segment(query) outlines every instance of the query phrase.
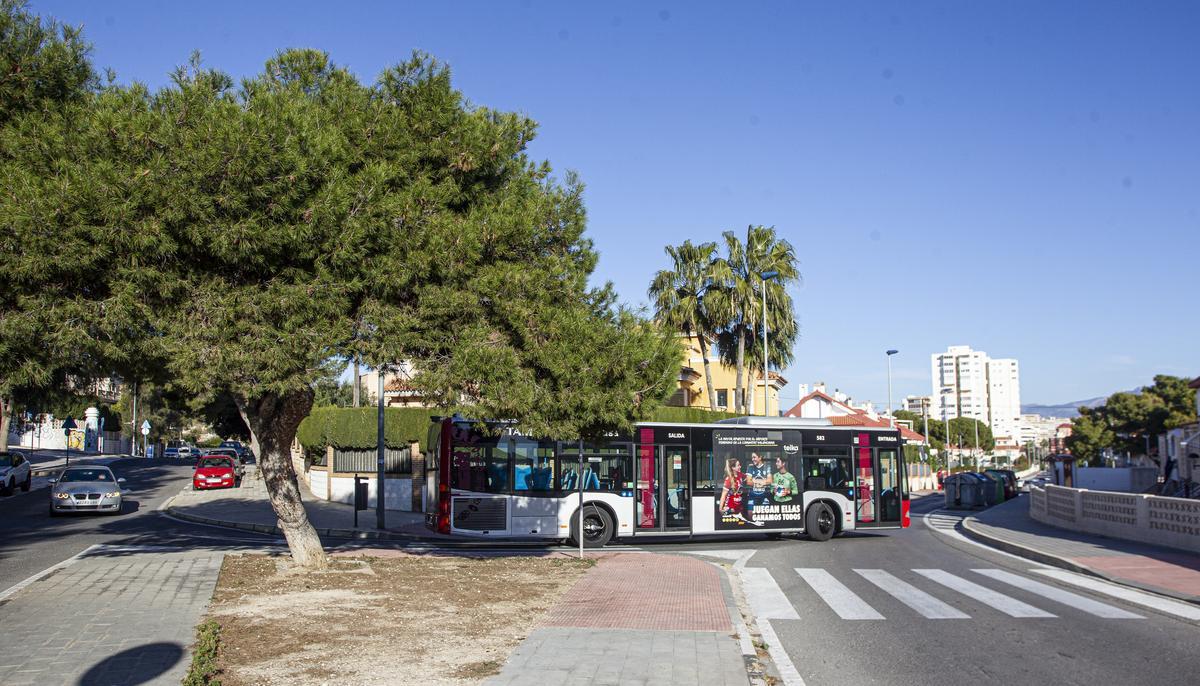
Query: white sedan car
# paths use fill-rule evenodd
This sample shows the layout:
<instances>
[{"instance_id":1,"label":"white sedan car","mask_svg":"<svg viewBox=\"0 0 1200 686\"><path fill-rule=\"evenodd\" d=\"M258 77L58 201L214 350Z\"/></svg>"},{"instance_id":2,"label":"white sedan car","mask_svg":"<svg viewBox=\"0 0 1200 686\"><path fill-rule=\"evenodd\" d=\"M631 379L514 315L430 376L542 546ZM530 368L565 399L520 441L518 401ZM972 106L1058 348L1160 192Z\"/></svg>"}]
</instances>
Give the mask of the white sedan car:
<instances>
[{"instance_id":1,"label":"white sedan car","mask_svg":"<svg viewBox=\"0 0 1200 686\"><path fill-rule=\"evenodd\" d=\"M72 512L100 512L110 514L119 514L121 510L123 478L118 479L107 466L97 465L82 465L65 468L57 479L51 479L50 505L49 512L51 516Z\"/></svg>"},{"instance_id":2,"label":"white sedan car","mask_svg":"<svg viewBox=\"0 0 1200 686\"><path fill-rule=\"evenodd\" d=\"M20 452L0 452L0 495L11 495L18 486L25 492L29 491L31 486L31 468L29 462Z\"/></svg>"}]
</instances>

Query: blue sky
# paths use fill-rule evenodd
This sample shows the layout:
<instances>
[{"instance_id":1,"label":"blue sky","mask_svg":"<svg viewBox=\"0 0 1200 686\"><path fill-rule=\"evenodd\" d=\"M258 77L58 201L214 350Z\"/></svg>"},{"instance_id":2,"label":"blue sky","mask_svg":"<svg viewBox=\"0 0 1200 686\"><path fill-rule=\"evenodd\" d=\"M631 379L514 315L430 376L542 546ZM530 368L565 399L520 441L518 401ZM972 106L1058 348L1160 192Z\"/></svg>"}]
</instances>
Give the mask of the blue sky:
<instances>
[{"instance_id":1,"label":"blue sky","mask_svg":"<svg viewBox=\"0 0 1200 686\"><path fill-rule=\"evenodd\" d=\"M613 281L627 303L643 305L653 272L667 265L662 246L770 224L797 247L805 282L793 289L801 331L784 398L796 400L796 384L821 380L860 399L887 403L886 348L896 348L893 397L930 392L929 355L955 343L1021 361L1022 402L1065 402L1147 384L1155 373L1199 375L1200 314L1195 310L1200 231L1200 3L1017 2L973 3L566 3L87 2L33 1L33 10L84 27L99 65L114 67L120 80L160 85L197 48L207 64L239 76L253 73L280 47L319 47L367 80L419 47L450 63L458 86L474 103L530 114L541 126L530 152L562 171L577 170L588 187L589 231L602 255L596 279Z\"/></svg>"}]
</instances>

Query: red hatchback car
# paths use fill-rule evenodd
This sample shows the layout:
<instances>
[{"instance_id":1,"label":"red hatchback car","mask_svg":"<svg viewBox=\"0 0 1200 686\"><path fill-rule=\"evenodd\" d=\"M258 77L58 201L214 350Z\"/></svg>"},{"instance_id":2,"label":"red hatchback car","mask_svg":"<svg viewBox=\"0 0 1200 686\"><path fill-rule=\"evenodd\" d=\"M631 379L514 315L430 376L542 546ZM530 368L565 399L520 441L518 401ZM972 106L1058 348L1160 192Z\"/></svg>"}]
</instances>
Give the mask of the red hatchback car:
<instances>
[{"instance_id":1,"label":"red hatchback car","mask_svg":"<svg viewBox=\"0 0 1200 686\"><path fill-rule=\"evenodd\" d=\"M193 489L198 490L216 488L230 488L240 485L240 479L238 475L234 458L222 456L203 456L197 463L193 478Z\"/></svg>"}]
</instances>

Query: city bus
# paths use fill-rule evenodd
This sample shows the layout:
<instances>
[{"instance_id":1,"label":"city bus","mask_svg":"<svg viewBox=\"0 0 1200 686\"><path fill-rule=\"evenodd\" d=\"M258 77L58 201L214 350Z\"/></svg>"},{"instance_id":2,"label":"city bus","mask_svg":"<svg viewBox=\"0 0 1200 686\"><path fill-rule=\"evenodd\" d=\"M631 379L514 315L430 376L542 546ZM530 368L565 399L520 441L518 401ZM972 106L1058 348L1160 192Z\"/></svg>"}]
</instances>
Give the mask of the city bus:
<instances>
[{"instance_id":1,"label":"city bus","mask_svg":"<svg viewBox=\"0 0 1200 686\"><path fill-rule=\"evenodd\" d=\"M599 440L553 440L523 435L514 424L469 421L458 418L436 418L428 436L426 525L443 534L490 539L566 539L576 546L599 547L619 538L627 541L651 537L765 533L802 533L819 542L848 531L908 527L910 509L900 431L889 428L835 426L828 420L756 417L740 417L709 424L639 423L629 435L610 434Z\"/></svg>"}]
</instances>

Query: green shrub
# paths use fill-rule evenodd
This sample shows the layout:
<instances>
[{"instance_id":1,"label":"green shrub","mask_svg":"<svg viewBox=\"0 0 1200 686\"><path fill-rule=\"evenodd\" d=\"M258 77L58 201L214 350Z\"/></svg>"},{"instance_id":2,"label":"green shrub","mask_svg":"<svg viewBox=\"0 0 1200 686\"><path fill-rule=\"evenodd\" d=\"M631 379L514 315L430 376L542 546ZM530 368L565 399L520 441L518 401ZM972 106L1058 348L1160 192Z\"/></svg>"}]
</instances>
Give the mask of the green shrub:
<instances>
[{"instance_id":1,"label":"green shrub","mask_svg":"<svg viewBox=\"0 0 1200 686\"><path fill-rule=\"evenodd\" d=\"M193 649L193 658L188 672L183 681L183 686L220 686L221 682L219 678L220 671L217 660L220 642L220 625L215 621L210 619L197 626L197 639Z\"/></svg>"},{"instance_id":2,"label":"green shrub","mask_svg":"<svg viewBox=\"0 0 1200 686\"><path fill-rule=\"evenodd\" d=\"M300 423L297 432L297 440L307 451L321 451L331 445L337 448L356 449L374 448L377 444L377 407L352 408L320 407L313 409L309 416ZM412 440L424 442L428 432L431 417L443 414L440 410L421 408L385 408L385 442L388 447L395 448L407 447Z\"/></svg>"}]
</instances>

